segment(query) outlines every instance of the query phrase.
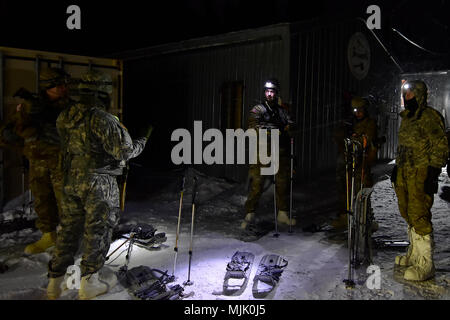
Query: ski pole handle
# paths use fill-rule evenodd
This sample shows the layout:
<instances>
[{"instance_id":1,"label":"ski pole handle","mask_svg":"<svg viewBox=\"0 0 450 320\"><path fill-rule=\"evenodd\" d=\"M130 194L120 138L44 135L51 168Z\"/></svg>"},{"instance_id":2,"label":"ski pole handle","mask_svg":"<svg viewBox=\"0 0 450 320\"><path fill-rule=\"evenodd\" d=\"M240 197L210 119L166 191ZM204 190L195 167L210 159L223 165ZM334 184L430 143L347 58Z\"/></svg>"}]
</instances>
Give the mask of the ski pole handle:
<instances>
[{"instance_id":1,"label":"ski pole handle","mask_svg":"<svg viewBox=\"0 0 450 320\"><path fill-rule=\"evenodd\" d=\"M183 175L180 189L182 193L184 191L185 185L185 176Z\"/></svg>"}]
</instances>

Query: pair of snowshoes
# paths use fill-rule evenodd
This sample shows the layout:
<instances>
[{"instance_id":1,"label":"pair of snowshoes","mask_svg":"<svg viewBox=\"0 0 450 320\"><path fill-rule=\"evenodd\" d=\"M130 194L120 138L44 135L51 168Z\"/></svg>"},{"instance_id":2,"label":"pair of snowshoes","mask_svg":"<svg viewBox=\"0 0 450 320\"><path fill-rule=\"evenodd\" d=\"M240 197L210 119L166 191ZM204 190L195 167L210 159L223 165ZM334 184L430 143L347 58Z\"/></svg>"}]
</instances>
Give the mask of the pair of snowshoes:
<instances>
[{"instance_id":1,"label":"pair of snowshoes","mask_svg":"<svg viewBox=\"0 0 450 320\"><path fill-rule=\"evenodd\" d=\"M147 249L156 250L160 248L162 243L164 243L167 239L165 233L156 233L157 229L156 229L151 225L143 223L135 224L134 225L130 224L120 225L114 233L113 238L116 239L121 238L130 239L131 235L133 235L133 243L139 246Z\"/></svg>"},{"instance_id":2,"label":"pair of snowshoes","mask_svg":"<svg viewBox=\"0 0 450 320\"><path fill-rule=\"evenodd\" d=\"M275 254L269 254L262 257L255 276L253 279L253 286L252 291L254 296L262 298L266 296L274 289L278 282L284 269L288 264L287 260L280 256ZM226 295L241 294L246 288L255 256L249 252L245 252L237 251L232 257L230 262L227 265L223 288L223 294Z\"/></svg>"},{"instance_id":3,"label":"pair of snowshoes","mask_svg":"<svg viewBox=\"0 0 450 320\"><path fill-rule=\"evenodd\" d=\"M168 285L175 280L175 277L168 274L167 271L164 272L158 269L153 269L147 266L139 266L128 270L126 268L119 270L119 281L135 299L142 300L179 300L189 296L193 293L187 294L184 293L184 288L178 284Z\"/></svg>"}]
</instances>

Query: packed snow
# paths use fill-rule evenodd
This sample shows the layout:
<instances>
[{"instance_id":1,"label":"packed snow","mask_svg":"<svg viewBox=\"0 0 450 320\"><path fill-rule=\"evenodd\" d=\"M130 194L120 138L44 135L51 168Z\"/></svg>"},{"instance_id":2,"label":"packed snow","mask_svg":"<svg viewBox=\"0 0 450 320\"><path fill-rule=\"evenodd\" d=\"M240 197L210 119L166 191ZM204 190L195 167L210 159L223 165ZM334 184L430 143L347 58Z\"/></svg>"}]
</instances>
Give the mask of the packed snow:
<instances>
[{"instance_id":1,"label":"packed snow","mask_svg":"<svg viewBox=\"0 0 450 320\"><path fill-rule=\"evenodd\" d=\"M440 176L440 187L432 210L436 245L435 253L436 275L434 279L419 284L405 281L401 278L404 270L394 268L395 255L405 252L405 248L374 248L373 264L380 268L381 284L379 289L369 289L365 282L369 275L366 271L367 266L362 266L356 270L356 287L348 290L343 282L347 277L348 252L346 234L333 232L328 224L335 215L337 197L334 186L334 171L323 175L308 183L296 182L294 190L294 215L299 223L290 234L283 228L279 237L274 237L273 188L268 184L257 212L258 219L272 230L258 240L247 242L239 240L239 226L244 216L243 206L246 199L245 185L207 176L190 168L186 173L187 183L184 195L175 283L182 284L188 277L188 269L191 222L191 207L192 179L195 174L199 179L195 215L191 277L192 285L184 287L185 293L193 291L194 295L185 299L206 300L255 300L252 291L252 284L259 262L264 255L274 253L282 256L289 261L275 289L263 299L275 300L322 299L342 300L355 299L399 300L404 299L449 299L450 267L450 224L449 220L450 182L445 169ZM130 175L126 208L120 223L149 223L168 237L158 250L148 250L134 245L128 268L143 265L173 273L174 251L180 194L180 171L174 171L166 174L149 172L135 168L135 173ZM6 232L0 235L0 261L8 266L8 270L0 274L0 299L46 299L45 290L47 283L47 265L51 255L51 251L27 257L22 253L25 245L40 238L40 232L30 227L18 231ZM398 212L397 201L388 176L393 164L381 163L373 169L377 180L372 197L372 206L380 229L373 235L373 239L407 240L406 225ZM229 296L223 294L223 282L227 264L237 250L253 252L255 258L247 286L242 292ZM95 298L109 300L130 300L135 298L119 283L108 293ZM118 271L126 262L125 258L127 247L126 243L107 261L106 266L111 271ZM77 289L64 290L61 300L77 299ZM12 215L14 204L20 209L23 198L10 205L8 215ZM112 243L110 253L120 246L124 240L120 239ZM75 261L80 263L80 254Z\"/></svg>"}]
</instances>

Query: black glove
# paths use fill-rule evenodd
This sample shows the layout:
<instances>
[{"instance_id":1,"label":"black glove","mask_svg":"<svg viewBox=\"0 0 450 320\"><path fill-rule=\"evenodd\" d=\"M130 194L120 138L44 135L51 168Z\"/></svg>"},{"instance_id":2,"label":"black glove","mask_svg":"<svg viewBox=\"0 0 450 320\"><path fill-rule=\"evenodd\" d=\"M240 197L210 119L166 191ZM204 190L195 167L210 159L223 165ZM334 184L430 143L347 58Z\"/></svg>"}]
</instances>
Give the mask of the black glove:
<instances>
[{"instance_id":1,"label":"black glove","mask_svg":"<svg viewBox=\"0 0 450 320\"><path fill-rule=\"evenodd\" d=\"M449 172L450 166L450 158L447 162L447 167L446 168L448 177L450 178L450 170Z\"/></svg>"},{"instance_id":2,"label":"black glove","mask_svg":"<svg viewBox=\"0 0 450 320\"><path fill-rule=\"evenodd\" d=\"M450 179L450 170L449 172L450 166L450 157L447 161L447 174Z\"/></svg>"},{"instance_id":3,"label":"black glove","mask_svg":"<svg viewBox=\"0 0 450 320\"><path fill-rule=\"evenodd\" d=\"M140 135L138 136L145 138L147 141L151 135L151 134L153 130L153 126L151 125L147 125L149 126L142 128L140 131Z\"/></svg>"},{"instance_id":4,"label":"black glove","mask_svg":"<svg viewBox=\"0 0 450 320\"><path fill-rule=\"evenodd\" d=\"M433 166L428 166L427 169L427 176L424 182L424 190L428 195L433 196L438 190L438 178L441 172L441 168L431 167Z\"/></svg>"},{"instance_id":5,"label":"black glove","mask_svg":"<svg viewBox=\"0 0 450 320\"><path fill-rule=\"evenodd\" d=\"M391 181L394 185L396 183L397 177L397 173L398 169L397 165L395 165L392 171L391 176Z\"/></svg>"}]
</instances>

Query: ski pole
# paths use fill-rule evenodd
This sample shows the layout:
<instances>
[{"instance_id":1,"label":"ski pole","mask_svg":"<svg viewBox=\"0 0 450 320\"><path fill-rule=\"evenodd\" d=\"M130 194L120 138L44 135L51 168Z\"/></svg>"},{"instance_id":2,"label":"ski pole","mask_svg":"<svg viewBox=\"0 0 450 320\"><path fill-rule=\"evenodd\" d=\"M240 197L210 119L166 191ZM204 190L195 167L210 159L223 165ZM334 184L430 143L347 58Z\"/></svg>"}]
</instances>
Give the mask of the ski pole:
<instances>
[{"instance_id":1,"label":"ski pole","mask_svg":"<svg viewBox=\"0 0 450 320\"><path fill-rule=\"evenodd\" d=\"M344 156L345 160L345 170L346 170L345 174L346 180L346 205L347 215L348 215L350 210L349 205L349 178L348 173L349 175L349 171L348 151L348 143L349 143L348 139L344 139L345 147L345 152Z\"/></svg>"},{"instance_id":2,"label":"ski pole","mask_svg":"<svg viewBox=\"0 0 450 320\"><path fill-rule=\"evenodd\" d=\"M25 212L27 204L26 203L25 186L25 165L23 157L22 159L22 174L21 179L22 191L23 201L22 205L23 213L21 214L25 215L27 213ZM30 212L31 214L31 211Z\"/></svg>"},{"instance_id":3,"label":"ski pole","mask_svg":"<svg viewBox=\"0 0 450 320\"><path fill-rule=\"evenodd\" d=\"M127 239L118 247L109 255L105 258L105 261L109 260L110 257L116 252L125 244L129 241L130 241L131 237Z\"/></svg>"},{"instance_id":4,"label":"ski pole","mask_svg":"<svg viewBox=\"0 0 450 320\"><path fill-rule=\"evenodd\" d=\"M295 138L291 137L291 155L290 178L290 205L289 218L290 222L289 229L289 233L292 233L292 217L293 197L293 171L294 151L294 139Z\"/></svg>"},{"instance_id":5,"label":"ski pole","mask_svg":"<svg viewBox=\"0 0 450 320\"><path fill-rule=\"evenodd\" d=\"M352 216L354 213L353 203L354 193L355 172L356 152L356 145L352 141L352 176L351 187L350 210L348 217L348 248L349 252L348 261L348 279L344 280L346 284L347 288L354 288L353 273L353 269L352 271L353 263L353 240L352 242L353 234L352 235L353 221Z\"/></svg>"},{"instance_id":6,"label":"ski pole","mask_svg":"<svg viewBox=\"0 0 450 320\"><path fill-rule=\"evenodd\" d=\"M178 251L178 245L179 233L181 217L182 207L183 198L185 181L185 176L183 176L182 179L181 189L179 205L179 211L177 229L176 234L176 238L174 250L175 251L174 262L173 271L172 275L174 276L175 274L176 266Z\"/></svg>"},{"instance_id":7,"label":"ski pole","mask_svg":"<svg viewBox=\"0 0 450 320\"><path fill-rule=\"evenodd\" d=\"M273 181L274 199L274 208L275 226L275 234L272 236L276 237L279 237L277 222L277 211L276 194L276 176L274 173L273 177Z\"/></svg>"},{"instance_id":8,"label":"ski pole","mask_svg":"<svg viewBox=\"0 0 450 320\"><path fill-rule=\"evenodd\" d=\"M367 138L364 134L363 136L363 148L362 165L361 182L360 190L361 189L362 190L363 188L365 172L364 170L365 164L367 142Z\"/></svg>"},{"instance_id":9,"label":"ski pole","mask_svg":"<svg viewBox=\"0 0 450 320\"><path fill-rule=\"evenodd\" d=\"M184 285L191 285L194 283L190 280L191 264L193 249L193 237L194 223L195 207L196 189L197 179L198 178L194 177L193 187L192 196L192 209L191 230L190 241L189 256L188 277L187 281L184 282Z\"/></svg>"}]
</instances>

